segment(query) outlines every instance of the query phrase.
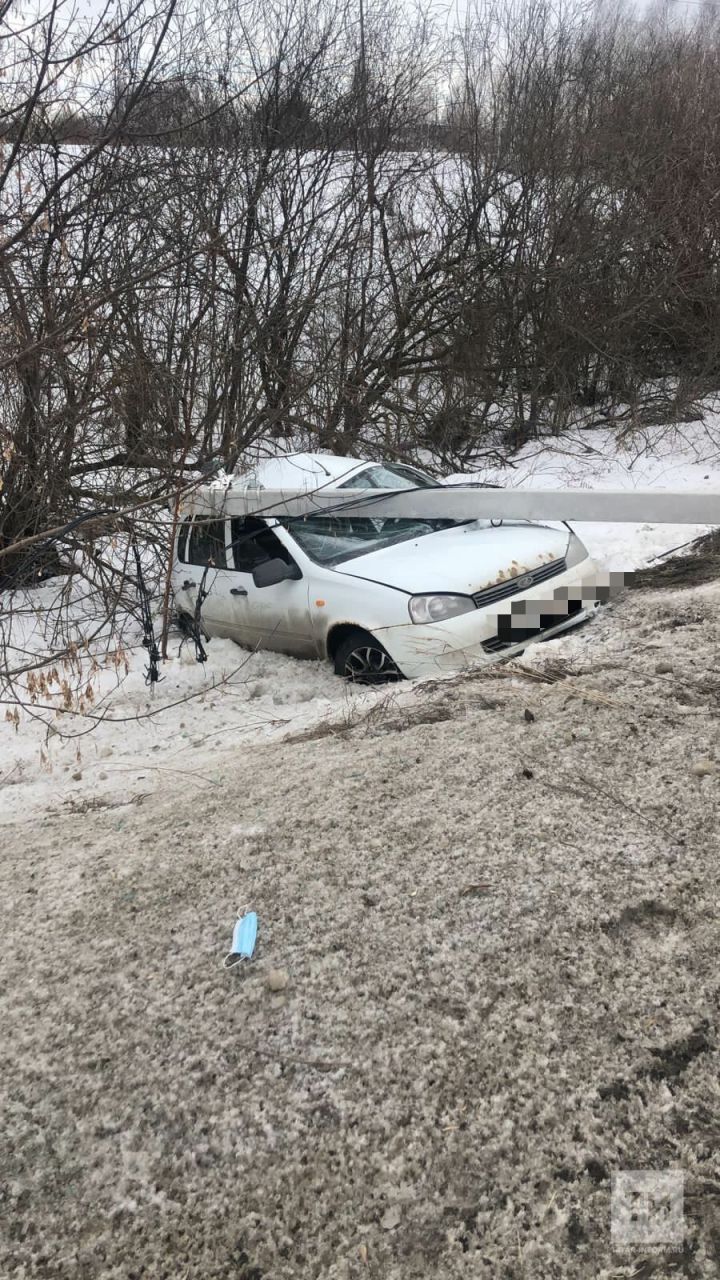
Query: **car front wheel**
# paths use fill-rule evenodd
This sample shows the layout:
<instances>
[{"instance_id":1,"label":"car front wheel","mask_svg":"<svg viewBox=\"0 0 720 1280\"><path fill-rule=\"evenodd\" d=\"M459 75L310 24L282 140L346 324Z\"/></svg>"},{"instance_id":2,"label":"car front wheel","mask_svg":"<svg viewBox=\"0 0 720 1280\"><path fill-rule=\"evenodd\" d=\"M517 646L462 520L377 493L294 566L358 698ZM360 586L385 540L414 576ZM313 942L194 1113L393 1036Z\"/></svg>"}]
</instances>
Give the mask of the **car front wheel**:
<instances>
[{"instance_id":1,"label":"car front wheel","mask_svg":"<svg viewBox=\"0 0 720 1280\"><path fill-rule=\"evenodd\" d=\"M334 668L336 674L355 683L370 685L394 682L404 678L397 665L377 639L368 632L357 629L348 634L340 643L334 655Z\"/></svg>"}]
</instances>

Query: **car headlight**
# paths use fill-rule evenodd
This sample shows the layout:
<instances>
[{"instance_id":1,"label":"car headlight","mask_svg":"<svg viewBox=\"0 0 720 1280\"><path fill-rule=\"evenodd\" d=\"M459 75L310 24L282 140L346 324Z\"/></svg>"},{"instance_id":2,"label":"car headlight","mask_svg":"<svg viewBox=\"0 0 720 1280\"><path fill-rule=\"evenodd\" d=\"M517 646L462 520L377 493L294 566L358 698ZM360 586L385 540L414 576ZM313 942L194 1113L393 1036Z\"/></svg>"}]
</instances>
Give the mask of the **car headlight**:
<instances>
[{"instance_id":1,"label":"car headlight","mask_svg":"<svg viewBox=\"0 0 720 1280\"><path fill-rule=\"evenodd\" d=\"M427 624L445 620L473 610L475 606L471 597L462 595L442 594L429 594L410 597L408 608L412 622L419 624Z\"/></svg>"},{"instance_id":2,"label":"car headlight","mask_svg":"<svg viewBox=\"0 0 720 1280\"><path fill-rule=\"evenodd\" d=\"M589 552L575 532L571 530L565 557L568 570L572 568L588 558Z\"/></svg>"}]
</instances>

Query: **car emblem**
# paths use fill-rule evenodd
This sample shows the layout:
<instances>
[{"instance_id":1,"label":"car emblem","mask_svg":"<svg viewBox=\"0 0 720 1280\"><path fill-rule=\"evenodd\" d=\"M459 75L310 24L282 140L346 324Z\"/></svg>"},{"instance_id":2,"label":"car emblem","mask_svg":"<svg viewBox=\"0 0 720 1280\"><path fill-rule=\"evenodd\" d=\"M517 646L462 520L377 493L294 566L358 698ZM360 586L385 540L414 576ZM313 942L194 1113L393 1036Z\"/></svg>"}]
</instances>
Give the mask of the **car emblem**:
<instances>
[{"instance_id":1,"label":"car emblem","mask_svg":"<svg viewBox=\"0 0 720 1280\"><path fill-rule=\"evenodd\" d=\"M515 579L515 585L520 590L526 589L532 586L534 580L532 574L526 574Z\"/></svg>"}]
</instances>

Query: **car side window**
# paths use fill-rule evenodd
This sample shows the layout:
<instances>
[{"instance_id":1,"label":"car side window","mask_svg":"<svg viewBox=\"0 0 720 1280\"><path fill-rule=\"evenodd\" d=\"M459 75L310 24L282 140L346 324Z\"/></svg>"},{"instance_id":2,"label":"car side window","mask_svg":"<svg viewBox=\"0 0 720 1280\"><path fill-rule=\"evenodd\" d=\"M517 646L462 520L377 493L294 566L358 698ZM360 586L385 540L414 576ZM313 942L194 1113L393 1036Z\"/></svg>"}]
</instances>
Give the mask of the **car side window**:
<instances>
[{"instance_id":1,"label":"car side window","mask_svg":"<svg viewBox=\"0 0 720 1280\"><path fill-rule=\"evenodd\" d=\"M368 469L348 479L337 487L344 489L361 489L377 487L372 480L373 473L372 469Z\"/></svg>"},{"instance_id":2,"label":"car side window","mask_svg":"<svg viewBox=\"0 0 720 1280\"><path fill-rule=\"evenodd\" d=\"M399 464L390 464L386 466L378 465L369 468L339 485L340 488L356 488L360 489L373 488L401 489L435 487L434 480L413 468Z\"/></svg>"},{"instance_id":3,"label":"car side window","mask_svg":"<svg viewBox=\"0 0 720 1280\"><path fill-rule=\"evenodd\" d=\"M218 569L223 569L227 567L225 540L225 521L209 521L201 517L196 517L192 525L188 542L187 561L194 564L206 566L211 563Z\"/></svg>"},{"instance_id":4,"label":"car side window","mask_svg":"<svg viewBox=\"0 0 720 1280\"><path fill-rule=\"evenodd\" d=\"M293 563L292 556L269 527L261 520L255 517L248 517L244 519L234 518L231 523L234 564L236 570L251 573L256 566L270 559L280 559L287 563Z\"/></svg>"}]
</instances>

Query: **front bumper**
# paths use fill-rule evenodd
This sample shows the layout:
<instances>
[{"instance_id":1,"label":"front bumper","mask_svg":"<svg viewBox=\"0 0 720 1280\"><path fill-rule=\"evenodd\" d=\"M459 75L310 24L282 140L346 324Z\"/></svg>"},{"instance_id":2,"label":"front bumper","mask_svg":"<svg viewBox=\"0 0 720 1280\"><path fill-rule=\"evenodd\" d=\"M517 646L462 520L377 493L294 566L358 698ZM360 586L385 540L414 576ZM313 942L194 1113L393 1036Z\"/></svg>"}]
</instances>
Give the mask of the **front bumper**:
<instances>
[{"instance_id":1,"label":"front bumper","mask_svg":"<svg viewBox=\"0 0 720 1280\"><path fill-rule=\"evenodd\" d=\"M479 665L488 665L521 652L532 642L551 638L591 617L606 594L598 594L598 570L591 559L587 558L575 567L539 585L505 600L497 605L473 610L441 623L419 625L411 623L373 630L407 679L431 676Z\"/></svg>"}]
</instances>

